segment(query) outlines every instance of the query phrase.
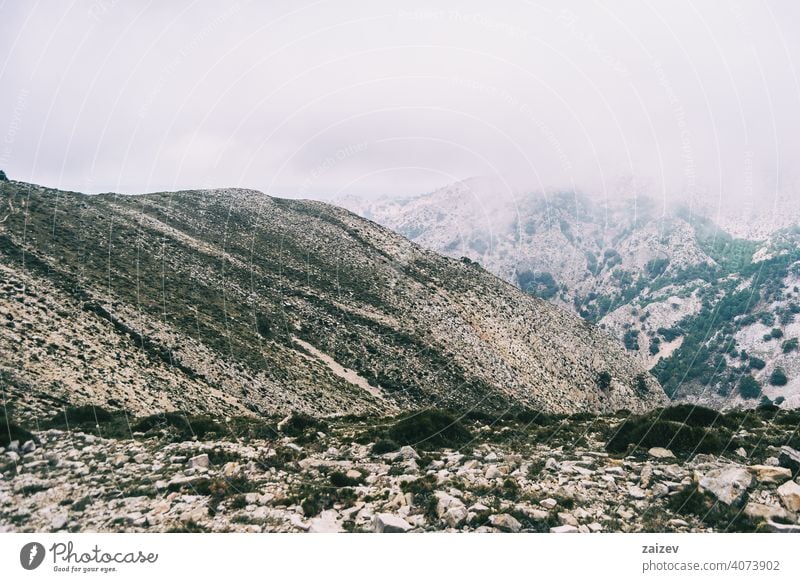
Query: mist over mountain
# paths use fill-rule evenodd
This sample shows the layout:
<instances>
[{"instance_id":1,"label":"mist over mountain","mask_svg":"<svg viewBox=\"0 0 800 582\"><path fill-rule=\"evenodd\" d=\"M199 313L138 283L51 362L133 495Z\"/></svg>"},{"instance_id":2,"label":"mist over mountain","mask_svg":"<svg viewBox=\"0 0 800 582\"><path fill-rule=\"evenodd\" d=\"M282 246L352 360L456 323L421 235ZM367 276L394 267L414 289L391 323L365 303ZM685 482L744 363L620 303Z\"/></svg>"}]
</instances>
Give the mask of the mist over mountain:
<instances>
[{"instance_id":1,"label":"mist over mountain","mask_svg":"<svg viewBox=\"0 0 800 582\"><path fill-rule=\"evenodd\" d=\"M763 396L794 406L800 405L800 361L796 347L800 329L794 318L800 310L798 237L800 233L800 200L783 198L770 207L731 203L720 207L707 198L659 200L625 184L611 197L568 192L534 193L516 190L499 179L483 177L458 182L429 194L404 198L342 198L339 203L429 248L453 257L468 257L521 289L570 310L612 332L654 373L671 395L719 407L757 404Z\"/></svg>"}]
</instances>

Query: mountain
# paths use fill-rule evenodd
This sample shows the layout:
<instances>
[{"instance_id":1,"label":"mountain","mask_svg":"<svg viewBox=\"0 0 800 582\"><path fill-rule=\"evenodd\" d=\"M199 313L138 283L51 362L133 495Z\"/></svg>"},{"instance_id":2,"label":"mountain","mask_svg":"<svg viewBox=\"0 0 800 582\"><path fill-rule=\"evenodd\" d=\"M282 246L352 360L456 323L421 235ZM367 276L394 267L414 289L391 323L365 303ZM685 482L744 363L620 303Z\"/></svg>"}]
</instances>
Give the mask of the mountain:
<instances>
[{"instance_id":1,"label":"mountain","mask_svg":"<svg viewBox=\"0 0 800 582\"><path fill-rule=\"evenodd\" d=\"M300 411L318 415L389 413L424 407L493 411L520 408L554 412L648 410L666 401L661 387L613 338L588 322L503 282L474 263L444 258L348 211L320 202L278 199L247 189L204 190L140 195L86 195L12 181L0 181L1 375L5 398L16 403L19 415L40 416L63 406L89 403L142 415L172 409L217 415L272 414Z\"/></svg>"},{"instance_id":2,"label":"mountain","mask_svg":"<svg viewBox=\"0 0 800 582\"><path fill-rule=\"evenodd\" d=\"M781 219L770 226L770 209L731 204L722 210L702 200L667 202L629 194L602 201L571 192L535 193L514 190L498 180L481 178L462 181L428 194L402 199L342 199L341 204L402 234L428 248L453 257L466 257L525 291L570 310L612 332L656 375L671 396L718 407L753 406L764 396L790 407L800 406L800 356L797 348L800 326L794 319L800 308L800 251L800 217L796 200L778 200L772 209L783 208ZM752 237L739 239L719 226L711 216L734 232Z\"/></svg>"}]
</instances>

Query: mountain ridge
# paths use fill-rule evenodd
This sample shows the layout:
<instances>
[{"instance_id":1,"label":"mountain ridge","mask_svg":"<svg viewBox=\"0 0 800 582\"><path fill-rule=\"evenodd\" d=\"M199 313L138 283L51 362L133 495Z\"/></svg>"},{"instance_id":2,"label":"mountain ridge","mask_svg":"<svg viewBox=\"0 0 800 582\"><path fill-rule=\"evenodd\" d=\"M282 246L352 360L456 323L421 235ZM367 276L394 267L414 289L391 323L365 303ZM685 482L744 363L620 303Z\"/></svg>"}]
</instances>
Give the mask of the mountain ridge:
<instances>
[{"instance_id":1,"label":"mountain ridge","mask_svg":"<svg viewBox=\"0 0 800 582\"><path fill-rule=\"evenodd\" d=\"M148 412L180 407L194 413L271 414L298 411L321 415L352 413L389 413L426 406L497 411L517 406L552 412L646 410L665 402L660 386L605 333L536 298L525 296L476 265L438 256L373 223L326 203L273 198L253 190L229 189L131 195L83 195L16 182L0 183L7 214L0 231L5 324L0 347L9 357L2 371L8 394L21 396L22 408L32 414L63 405L88 403Z\"/></svg>"}]
</instances>

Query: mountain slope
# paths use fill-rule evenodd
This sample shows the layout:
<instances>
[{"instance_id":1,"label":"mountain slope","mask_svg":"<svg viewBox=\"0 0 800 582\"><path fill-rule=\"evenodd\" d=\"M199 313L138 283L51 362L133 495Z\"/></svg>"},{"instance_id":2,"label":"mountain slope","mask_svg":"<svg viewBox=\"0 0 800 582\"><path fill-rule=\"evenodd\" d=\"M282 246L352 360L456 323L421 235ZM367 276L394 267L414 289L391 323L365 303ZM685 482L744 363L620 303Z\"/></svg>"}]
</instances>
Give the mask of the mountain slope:
<instances>
[{"instance_id":1,"label":"mountain slope","mask_svg":"<svg viewBox=\"0 0 800 582\"><path fill-rule=\"evenodd\" d=\"M798 228L770 229L763 241L735 238L708 218L680 204L667 205L642 197L599 201L571 193L536 194L515 192L490 179L470 179L422 196L401 200L342 200L349 207L435 251L455 257L465 256L524 290L570 310L610 331L655 374L670 395L719 407L757 404L763 396L800 407L800 351L795 347L800 330L794 316L800 312L797 275L800 271ZM752 232L762 232L767 211L730 205L722 216L740 232L748 232L747 212L752 213ZM791 223L791 212L780 223Z\"/></svg>"},{"instance_id":2,"label":"mountain slope","mask_svg":"<svg viewBox=\"0 0 800 582\"><path fill-rule=\"evenodd\" d=\"M368 412L387 412L424 406L493 410L516 406L555 412L620 409L645 410L665 402L662 389L610 336L572 315L521 292L470 263L443 258L346 211L323 203L284 200L245 190L194 191L133 196L107 195L90 196L15 182L1 182L0 242L2 285L0 351L3 355L2 381L7 395L23 410L39 411L67 403L93 403L145 413L167 409L233 414L302 411L323 415Z\"/></svg>"}]
</instances>

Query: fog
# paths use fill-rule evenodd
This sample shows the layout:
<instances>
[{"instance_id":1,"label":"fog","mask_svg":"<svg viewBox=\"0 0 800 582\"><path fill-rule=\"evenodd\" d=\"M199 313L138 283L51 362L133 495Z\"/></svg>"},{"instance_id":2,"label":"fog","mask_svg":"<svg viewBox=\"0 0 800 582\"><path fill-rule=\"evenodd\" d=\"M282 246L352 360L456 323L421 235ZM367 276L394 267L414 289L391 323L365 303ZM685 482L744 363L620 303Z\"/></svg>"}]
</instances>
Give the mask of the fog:
<instances>
[{"instance_id":1,"label":"fog","mask_svg":"<svg viewBox=\"0 0 800 582\"><path fill-rule=\"evenodd\" d=\"M791 0L743 2L492 2L234 2L221 8L211 2L95 2L4 3L0 12L0 166L10 178L87 192L116 191L130 193L200 187L247 186L279 196L329 198L345 195L407 195L425 192L474 175L498 176L510 187L577 190L606 196L627 189L662 197L707 196L724 202L744 198L767 201L800 193L800 81L798 73L800 6Z\"/></svg>"}]
</instances>

